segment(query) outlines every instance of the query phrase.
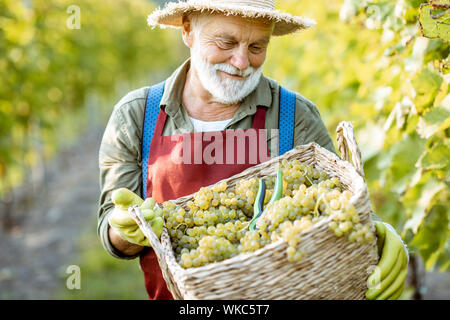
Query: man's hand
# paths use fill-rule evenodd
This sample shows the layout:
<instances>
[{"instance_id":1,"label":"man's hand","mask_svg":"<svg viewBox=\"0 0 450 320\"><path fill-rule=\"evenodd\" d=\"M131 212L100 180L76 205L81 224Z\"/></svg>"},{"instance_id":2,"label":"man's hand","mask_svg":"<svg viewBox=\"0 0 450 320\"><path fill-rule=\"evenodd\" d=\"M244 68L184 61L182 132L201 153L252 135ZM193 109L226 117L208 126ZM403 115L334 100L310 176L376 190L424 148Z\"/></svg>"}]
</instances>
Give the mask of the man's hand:
<instances>
[{"instance_id":1,"label":"man's hand","mask_svg":"<svg viewBox=\"0 0 450 320\"><path fill-rule=\"evenodd\" d=\"M146 220L151 224L153 230L158 238L160 237L163 227L162 211L160 208L156 207L153 199L149 198L144 201L138 196L129 190L122 187L121 189L115 190L112 195L112 200L115 206L108 219L110 226L119 234L121 238L133 244L141 246L150 246L149 242L137 224L128 212L128 208L133 205L139 205L141 212Z\"/></svg>"},{"instance_id":2,"label":"man's hand","mask_svg":"<svg viewBox=\"0 0 450 320\"><path fill-rule=\"evenodd\" d=\"M404 282L406 277L407 271L408 256L402 241L396 234L394 230L392 230L382 222L375 221L375 225L378 239L377 242L379 253L381 256L379 263L375 271L368 277L368 284L369 290L366 291L366 298L370 300L395 300L399 298L403 291L404 287Z\"/></svg>"}]
</instances>

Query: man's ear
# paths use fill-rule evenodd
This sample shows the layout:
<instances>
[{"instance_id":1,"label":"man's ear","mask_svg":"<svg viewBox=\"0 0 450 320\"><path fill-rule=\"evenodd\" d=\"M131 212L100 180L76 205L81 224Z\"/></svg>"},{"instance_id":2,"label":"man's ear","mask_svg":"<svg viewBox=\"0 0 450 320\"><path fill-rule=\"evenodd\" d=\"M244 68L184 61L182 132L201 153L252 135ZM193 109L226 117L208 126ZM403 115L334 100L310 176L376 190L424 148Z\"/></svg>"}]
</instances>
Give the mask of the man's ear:
<instances>
[{"instance_id":1,"label":"man's ear","mask_svg":"<svg viewBox=\"0 0 450 320\"><path fill-rule=\"evenodd\" d=\"M192 30L192 26L191 22L187 16L183 16L182 25L182 37L183 41L187 47L192 48L193 43L194 39L193 40L194 34L194 33Z\"/></svg>"}]
</instances>

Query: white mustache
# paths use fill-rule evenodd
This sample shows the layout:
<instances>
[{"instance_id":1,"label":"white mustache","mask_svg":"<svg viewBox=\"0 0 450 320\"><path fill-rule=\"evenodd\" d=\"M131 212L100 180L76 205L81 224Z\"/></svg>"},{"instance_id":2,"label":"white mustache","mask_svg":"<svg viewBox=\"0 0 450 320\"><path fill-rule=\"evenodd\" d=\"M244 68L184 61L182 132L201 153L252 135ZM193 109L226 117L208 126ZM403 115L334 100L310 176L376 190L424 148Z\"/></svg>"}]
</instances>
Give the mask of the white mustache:
<instances>
[{"instance_id":1,"label":"white mustache","mask_svg":"<svg viewBox=\"0 0 450 320\"><path fill-rule=\"evenodd\" d=\"M214 71L218 71L219 70L225 72L229 74L238 76L245 77L249 76L253 74L255 70L254 68L250 66L246 69L244 70L240 70L237 68L233 66L226 63L217 63L219 64L214 64L213 67Z\"/></svg>"}]
</instances>

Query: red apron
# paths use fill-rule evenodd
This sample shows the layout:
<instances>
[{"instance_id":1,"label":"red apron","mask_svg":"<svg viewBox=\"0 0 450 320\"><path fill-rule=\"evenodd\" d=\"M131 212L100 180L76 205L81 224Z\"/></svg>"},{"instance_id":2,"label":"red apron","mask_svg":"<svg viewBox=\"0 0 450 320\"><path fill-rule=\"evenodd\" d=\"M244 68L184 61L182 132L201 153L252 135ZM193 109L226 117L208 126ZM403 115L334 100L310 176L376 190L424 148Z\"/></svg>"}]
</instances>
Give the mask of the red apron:
<instances>
[{"instance_id":1,"label":"red apron","mask_svg":"<svg viewBox=\"0 0 450 320\"><path fill-rule=\"evenodd\" d=\"M258 107L254 116L252 129L229 130L210 132L198 132L164 136L162 134L167 115L163 110L159 111L149 152L147 183L147 197L153 197L156 202L161 203L168 200L172 200L198 191L200 187L207 186L234 175L254 165L269 160L265 129L265 118L266 108ZM140 264L144 275L146 289L151 300L169 300L174 299L166 285L154 251L147 247L140 257Z\"/></svg>"}]
</instances>

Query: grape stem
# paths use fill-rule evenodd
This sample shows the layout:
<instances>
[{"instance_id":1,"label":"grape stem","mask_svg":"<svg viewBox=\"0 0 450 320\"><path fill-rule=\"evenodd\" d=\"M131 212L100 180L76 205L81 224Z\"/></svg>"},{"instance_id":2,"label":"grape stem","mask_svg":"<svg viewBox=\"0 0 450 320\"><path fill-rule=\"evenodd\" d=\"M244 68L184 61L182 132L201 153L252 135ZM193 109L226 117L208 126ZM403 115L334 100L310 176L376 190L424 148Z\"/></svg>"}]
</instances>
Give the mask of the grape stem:
<instances>
[{"instance_id":1,"label":"grape stem","mask_svg":"<svg viewBox=\"0 0 450 320\"><path fill-rule=\"evenodd\" d=\"M321 194L321 195L316 202L316 204L313 212L314 216L314 217L318 217L319 215L318 208L320 204L323 200L324 198L324 194ZM327 206L327 209L329 209L329 206L327 202L326 201L322 202Z\"/></svg>"},{"instance_id":2,"label":"grape stem","mask_svg":"<svg viewBox=\"0 0 450 320\"><path fill-rule=\"evenodd\" d=\"M303 175L308 181L312 186L313 183L312 182L307 175L306 172L303 172Z\"/></svg>"},{"instance_id":3,"label":"grape stem","mask_svg":"<svg viewBox=\"0 0 450 320\"><path fill-rule=\"evenodd\" d=\"M181 223L177 225L174 229L175 230L179 229L177 228L180 227L181 225L185 225L187 228L187 224L183 223Z\"/></svg>"},{"instance_id":4,"label":"grape stem","mask_svg":"<svg viewBox=\"0 0 450 320\"><path fill-rule=\"evenodd\" d=\"M246 223L246 224L243 228L239 230L239 231L247 229L250 225L251 221L248 221L244 223Z\"/></svg>"}]
</instances>

